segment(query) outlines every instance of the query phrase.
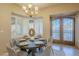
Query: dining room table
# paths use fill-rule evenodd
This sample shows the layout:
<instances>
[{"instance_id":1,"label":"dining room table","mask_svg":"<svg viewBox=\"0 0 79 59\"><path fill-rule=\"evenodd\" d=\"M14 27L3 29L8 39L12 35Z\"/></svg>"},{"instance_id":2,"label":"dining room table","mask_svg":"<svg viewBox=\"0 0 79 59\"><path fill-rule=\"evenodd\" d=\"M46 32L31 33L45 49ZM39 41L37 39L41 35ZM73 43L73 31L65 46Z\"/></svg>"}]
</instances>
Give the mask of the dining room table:
<instances>
[{"instance_id":1,"label":"dining room table","mask_svg":"<svg viewBox=\"0 0 79 59\"><path fill-rule=\"evenodd\" d=\"M33 57L34 55L35 57L36 50L37 48L41 48L45 46L46 44L44 40L38 39L39 40L34 39L30 39L25 41L20 41L17 46L21 49L23 49L27 51L28 50L30 51L27 53L31 52Z\"/></svg>"}]
</instances>

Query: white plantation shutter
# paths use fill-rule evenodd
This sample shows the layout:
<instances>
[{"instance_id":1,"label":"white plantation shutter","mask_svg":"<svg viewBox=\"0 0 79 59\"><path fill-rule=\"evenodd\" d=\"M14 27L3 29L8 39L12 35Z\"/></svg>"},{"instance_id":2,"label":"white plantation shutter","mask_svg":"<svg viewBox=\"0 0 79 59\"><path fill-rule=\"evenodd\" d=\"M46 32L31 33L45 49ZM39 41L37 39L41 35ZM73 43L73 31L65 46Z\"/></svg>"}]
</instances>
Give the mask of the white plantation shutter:
<instances>
[{"instance_id":1,"label":"white plantation shutter","mask_svg":"<svg viewBox=\"0 0 79 59\"><path fill-rule=\"evenodd\" d=\"M40 33L39 34L40 30L39 28L40 28L39 24L39 20L36 20L35 23L35 35L39 35Z\"/></svg>"},{"instance_id":2,"label":"white plantation shutter","mask_svg":"<svg viewBox=\"0 0 79 59\"><path fill-rule=\"evenodd\" d=\"M35 32L35 35L43 35L43 25L42 18L26 18L21 16L13 15L12 14L11 23L11 38L15 38L19 35L28 35L29 30L30 28L34 28Z\"/></svg>"}]
</instances>

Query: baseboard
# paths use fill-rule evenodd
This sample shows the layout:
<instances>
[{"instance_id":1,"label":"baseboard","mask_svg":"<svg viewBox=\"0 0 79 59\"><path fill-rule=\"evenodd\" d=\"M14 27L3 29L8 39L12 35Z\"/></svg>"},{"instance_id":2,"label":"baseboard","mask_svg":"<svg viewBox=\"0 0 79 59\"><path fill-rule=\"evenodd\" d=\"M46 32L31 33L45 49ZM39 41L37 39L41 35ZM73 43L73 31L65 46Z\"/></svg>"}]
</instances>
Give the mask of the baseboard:
<instances>
[{"instance_id":1,"label":"baseboard","mask_svg":"<svg viewBox=\"0 0 79 59\"><path fill-rule=\"evenodd\" d=\"M75 45L74 47L79 50L79 47Z\"/></svg>"}]
</instances>

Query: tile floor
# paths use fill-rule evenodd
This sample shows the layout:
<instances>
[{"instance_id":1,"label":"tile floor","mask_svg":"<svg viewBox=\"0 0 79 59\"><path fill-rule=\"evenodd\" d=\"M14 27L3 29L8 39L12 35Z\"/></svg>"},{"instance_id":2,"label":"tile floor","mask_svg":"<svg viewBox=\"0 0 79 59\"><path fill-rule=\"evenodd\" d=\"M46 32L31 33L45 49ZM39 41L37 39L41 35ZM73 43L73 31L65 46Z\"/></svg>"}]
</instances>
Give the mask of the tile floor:
<instances>
[{"instance_id":1,"label":"tile floor","mask_svg":"<svg viewBox=\"0 0 79 59\"><path fill-rule=\"evenodd\" d=\"M52 46L45 49L44 47L43 50L37 51L36 56L79 56L79 50L73 47L68 45L56 44L52 44ZM7 56L7 52L6 54L3 54ZM29 56L31 56L30 54Z\"/></svg>"},{"instance_id":2,"label":"tile floor","mask_svg":"<svg viewBox=\"0 0 79 59\"><path fill-rule=\"evenodd\" d=\"M54 53L54 56L79 56L79 50L71 46L58 44L54 44L51 46Z\"/></svg>"},{"instance_id":3,"label":"tile floor","mask_svg":"<svg viewBox=\"0 0 79 59\"><path fill-rule=\"evenodd\" d=\"M79 56L79 50L73 47L68 45L56 44L52 44L51 48L50 46L51 49L49 49L49 48L45 51L44 56ZM38 54L38 56L42 56L42 52L41 54ZM46 53L47 51L47 55ZM48 51L49 50L51 51Z\"/></svg>"}]
</instances>

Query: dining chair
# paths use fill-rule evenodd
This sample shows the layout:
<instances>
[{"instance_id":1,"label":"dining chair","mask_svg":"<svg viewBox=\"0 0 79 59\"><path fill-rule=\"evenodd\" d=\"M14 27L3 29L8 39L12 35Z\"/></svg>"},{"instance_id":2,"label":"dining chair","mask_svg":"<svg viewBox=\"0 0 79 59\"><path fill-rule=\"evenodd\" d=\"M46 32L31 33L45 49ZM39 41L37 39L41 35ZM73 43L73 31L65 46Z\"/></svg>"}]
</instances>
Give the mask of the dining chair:
<instances>
[{"instance_id":1,"label":"dining chair","mask_svg":"<svg viewBox=\"0 0 79 59\"><path fill-rule=\"evenodd\" d=\"M7 46L8 55L11 56L16 56L16 53L14 49L10 47Z\"/></svg>"},{"instance_id":2,"label":"dining chair","mask_svg":"<svg viewBox=\"0 0 79 59\"><path fill-rule=\"evenodd\" d=\"M7 47L7 48L11 48L12 50L16 51L16 52L20 50L19 46L18 48L17 46L19 42L20 41L15 40L17 39L13 39L10 41L10 45L8 46Z\"/></svg>"},{"instance_id":3,"label":"dining chair","mask_svg":"<svg viewBox=\"0 0 79 59\"><path fill-rule=\"evenodd\" d=\"M47 46L51 46L53 44L53 40L50 38L48 38L47 41Z\"/></svg>"},{"instance_id":4,"label":"dining chair","mask_svg":"<svg viewBox=\"0 0 79 59\"><path fill-rule=\"evenodd\" d=\"M25 36L23 35L18 35L15 39L18 41L25 40Z\"/></svg>"},{"instance_id":5,"label":"dining chair","mask_svg":"<svg viewBox=\"0 0 79 59\"><path fill-rule=\"evenodd\" d=\"M19 41L17 39L14 39L10 40L10 46L12 47L16 47L18 45Z\"/></svg>"},{"instance_id":6,"label":"dining chair","mask_svg":"<svg viewBox=\"0 0 79 59\"><path fill-rule=\"evenodd\" d=\"M42 54L44 56L52 56L53 54L51 47L52 46L47 46L44 50Z\"/></svg>"},{"instance_id":7,"label":"dining chair","mask_svg":"<svg viewBox=\"0 0 79 59\"><path fill-rule=\"evenodd\" d=\"M53 52L54 56L65 56L64 51L62 49L61 51L59 50L53 49Z\"/></svg>"},{"instance_id":8,"label":"dining chair","mask_svg":"<svg viewBox=\"0 0 79 59\"><path fill-rule=\"evenodd\" d=\"M11 56L27 56L28 55L27 52L23 51L18 48L16 49L12 47L8 46L7 47L8 55Z\"/></svg>"},{"instance_id":9,"label":"dining chair","mask_svg":"<svg viewBox=\"0 0 79 59\"><path fill-rule=\"evenodd\" d=\"M40 35L36 35L36 38L42 38L42 36Z\"/></svg>"}]
</instances>

